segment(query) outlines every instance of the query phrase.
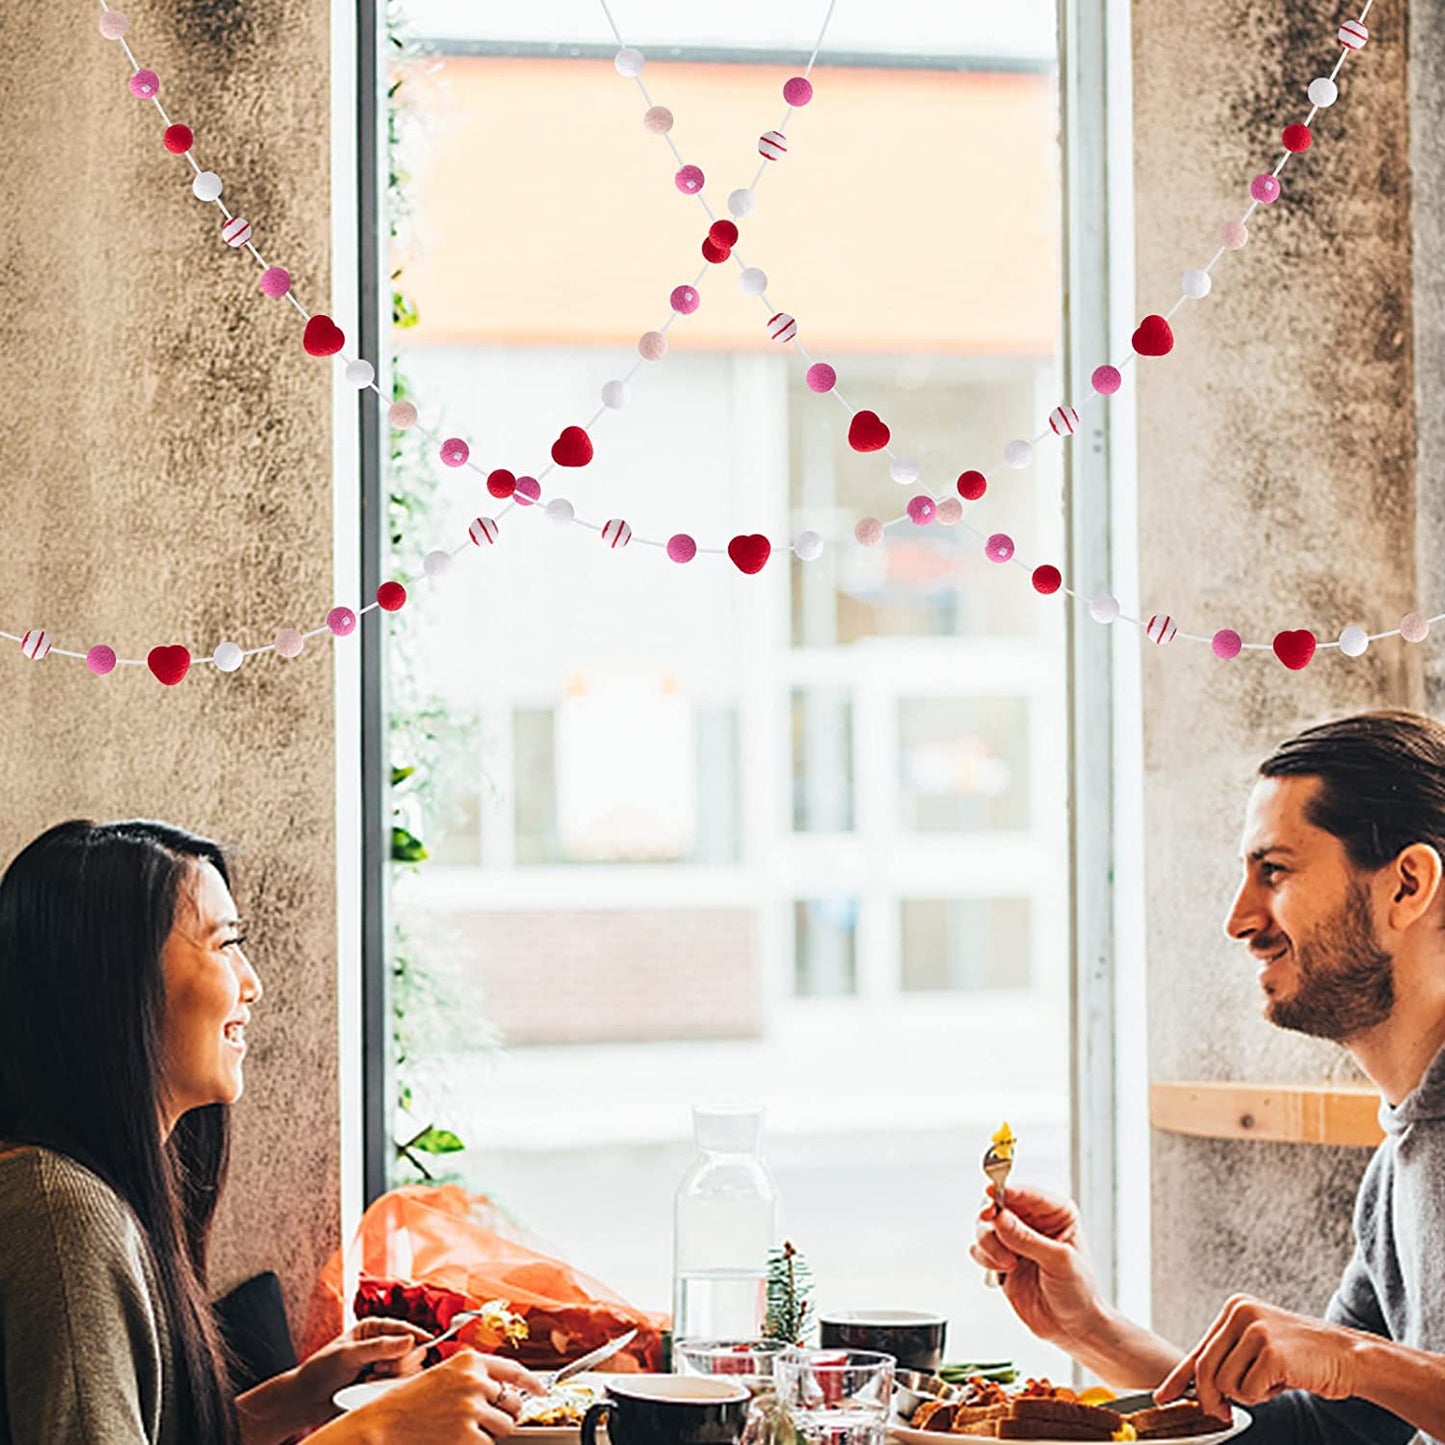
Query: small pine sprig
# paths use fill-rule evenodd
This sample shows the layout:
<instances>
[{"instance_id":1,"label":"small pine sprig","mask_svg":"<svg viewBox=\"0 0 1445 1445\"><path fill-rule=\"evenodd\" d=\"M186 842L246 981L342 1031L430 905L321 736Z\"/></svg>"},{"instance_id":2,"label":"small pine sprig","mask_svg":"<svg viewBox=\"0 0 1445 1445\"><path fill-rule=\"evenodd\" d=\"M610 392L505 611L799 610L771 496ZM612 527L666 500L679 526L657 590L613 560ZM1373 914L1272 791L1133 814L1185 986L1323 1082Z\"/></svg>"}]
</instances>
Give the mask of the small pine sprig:
<instances>
[{"instance_id":1,"label":"small pine sprig","mask_svg":"<svg viewBox=\"0 0 1445 1445\"><path fill-rule=\"evenodd\" d=\"M811 1271L805 1259L789 1240L782 1247L771 1252L769 1258L766 1297L767 1304L763 1333L766 1339L785 1341L789 1345L801 1346L812 1324L813 1314L812 1294L813 1282Z\"/></svg>"}]
</instances>

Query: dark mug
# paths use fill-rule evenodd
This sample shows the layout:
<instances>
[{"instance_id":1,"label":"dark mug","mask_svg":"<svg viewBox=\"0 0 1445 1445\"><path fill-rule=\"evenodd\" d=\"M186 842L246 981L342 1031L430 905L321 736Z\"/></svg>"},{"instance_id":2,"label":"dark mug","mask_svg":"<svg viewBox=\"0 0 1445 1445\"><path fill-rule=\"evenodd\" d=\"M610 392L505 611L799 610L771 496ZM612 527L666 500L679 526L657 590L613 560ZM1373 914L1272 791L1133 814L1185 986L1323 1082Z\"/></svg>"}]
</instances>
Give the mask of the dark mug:
<instances>
[{"instance_id":1,"label":"dark mug","mask_svg":"<svg viewBox=\"0 0 1445 1445\"><path fill-rule=\"evenodd\" d=\"M848 1311L826 1315L820 1320L820 1345L826 1349L839 1348L884 1353L894 1356L900 1369L935 1374L943 1360L947 1323L941 1316L913 1311L889 1310Z\"/></svg>"},{"instance_id":2,"label":"dark mug","mask_svg":"<svg viewBox=\"0 0 1445 1445\"><path fill-rule=\"evenodd\" d=\"M737 1445L748 1419L751 1397L744 1385L726 1379L668 1375L621 1376L606 1385L606 1398L588 1408L581 1427L582 1445L597 1445L597 1429L605 1418L610 1445Z\"/></svg>"}]
</instances>

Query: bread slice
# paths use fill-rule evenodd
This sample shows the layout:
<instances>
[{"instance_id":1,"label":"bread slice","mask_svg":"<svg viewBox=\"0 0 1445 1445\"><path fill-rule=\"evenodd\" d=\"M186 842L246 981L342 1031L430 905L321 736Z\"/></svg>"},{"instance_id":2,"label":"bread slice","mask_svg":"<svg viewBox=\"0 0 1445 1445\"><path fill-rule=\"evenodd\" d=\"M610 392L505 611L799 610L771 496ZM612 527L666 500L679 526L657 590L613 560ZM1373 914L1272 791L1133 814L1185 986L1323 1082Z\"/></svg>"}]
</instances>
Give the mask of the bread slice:
<instances>
[{"instance_id":1,"label":"bread slice","mask_svg":"<svg viewBox=\"0 0 1445 1445\"><path fill-rule=\"evenodd\" d=\"M1157 1407L1132 1413L1128 1418L1139 1440L1145 1440L1202 1435L1230 1429L1233 1421L1207 1415L1197 1401L1183 1400L1161 1407Z\"/></svg>"},{"instance_id":2,"label":"bread slice","mask_svg":"<svg viewBox=\"0 0 1445 1445\"><path fill-rule=\"evenodd\" d=\"M1044 1421L1075 1425L1098 1432L1109 1438L1123 1426L1124 1418L1117 1412L1110 1409L1043 1397L1021 1397L1013 1402L1012 1414L1017 1420Z\"/></svg>"},{"instance_id":3,"label":"bread slice","mask_svg":"<svg viewBox=\"0 0 1445 1445\"><path fill-rule=\"evenodd\" d=\"M1000 1439L1023 1440L1093 1441L1104 1442L1113 1440L1113 1433L1094 1426L1073 1422L1032 1418L1001 1419L997 1424L998 1435Z\"/></svg>"},{"instance_id":4,"label":"bread slice","mask_svg":"<svg viewBox=\"0 0 1445 1445\"><path fill-rule=\"evenodd\" d=\"M997 1438L1000 1425L1004 1422L999 1419L977 1421L961 1428L956 1426L953 1433L968 1438Z\"/></svg>"},{"instance_id":5,"label":"bread slice","mask_svg":"<svg viewBox=\"0 0 1445 1445\"><path fill-rule=\"evenodd\" d=\"M909 1425L914 1429L942 1433L948 1433L952 1426L956 1406L946 1401L925 1401L917 1407Z\"/></svg>"}]
</instances>

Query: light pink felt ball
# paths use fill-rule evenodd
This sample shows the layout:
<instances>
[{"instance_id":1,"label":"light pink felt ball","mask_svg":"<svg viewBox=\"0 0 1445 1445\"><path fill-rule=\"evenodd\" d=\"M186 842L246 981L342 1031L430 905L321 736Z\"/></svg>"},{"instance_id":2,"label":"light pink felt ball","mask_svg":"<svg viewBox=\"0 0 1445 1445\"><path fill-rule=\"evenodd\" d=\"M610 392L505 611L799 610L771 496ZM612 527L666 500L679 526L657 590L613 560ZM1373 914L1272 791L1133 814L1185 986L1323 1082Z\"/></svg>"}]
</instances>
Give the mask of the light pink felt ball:
<instances>
[{"instance_id":1,"label":"light pink felt ball","mask_svg":"<svg viewBox=\"0 0 1445 1445\"><path fill-rule=\"evenodd\" d=\"M647 110L643 119L644 128L650 133L657 134L667 134L672 129L674 122L674 115L666 106L656 105Z\"/></svg>"},{"instance_id":2,"label":"light pink felt ball","mask_svg":"<svg viewBox=\"0 0 1445 1445\"><path fill-rule=\"evenodd\" d=\"M1123 383L1120 371L1112 365L1104 364L1095 369L1091 377L1091 385L1097 394L1108 396L1115 394Z\"/></svg>"},{"instance_id":3,"label":"light pink felt ball","mask_svg":"<svg viewBox=\"0 0 1445 1445\"><path fill-rule=\"evenodd\" d=\"M414 426L417 420L417 409L411 401L402 399L391 402L387 414L388 424L392 429L405 431Z\"/></svg>"},{"instance_id":4,"label":"light pink felt ball","mask_svg":"<svg viewBox=\"0 0 1445 1445\"><path fill-rule=\"evenodd\" d=\"M697 552L697 545L694 539L687 534L680 533L672 536L666 544L667 555L674 563L685 564L693 560Z\"/></svg>"},{"instance_id":5,"label":"light pink felt ball","mask_svg":"<svg viewBox=\"0 0 1445 1445\"><path fill-rule=\"evenodd\" d=\"M346 637L355 631L357 624L357 616L350 608L343 606L335 606L328 612L326 620L327 625L332 634L337 637Z\"/></svg>"},{"instance_id":6,"label":"light pink felt ball","mask_svg":"<svg viewBox=\"0 0 1445 1445\"><path fill-rule=\"evenodd\" d=\"M910 499L907 505L907 514L913 523L921 526L929 524L934 518L937 509L933 499L925 495L917 495Z\"/></svg>"},{"instance_id":7,"label":"light pink felt ball","mask_svg":"<svg viewBox=\"0 0 1445 1445\"><path fill-rule=\"evenodd\" d=\"M115 41L122 39L128 31L128 18L120 12L115 10L107 10L102 13L99 23L100 33L104 39Z\"/></svg>"},{"instance_id":8,"label":"light pink felt ball","mask_svg":"<svg viewBox=\"0 0 1445 1445\"><path fill-rule=\"evenodd\" d=\"M288 272L283 267L273 266L265 269L260 276L260 285L263 293L269 297L276 298L284 297L290 290L291 280Z\"/></svg>"},{"instance_id":9,"label":"light pink felt ball","mask_svg":"<svg viewBox=\"0 0 1445 1445\"><path fill-rule=\"evenodd\" d=\"M826 393L836 385L837 375L834 367L824 362L818 362L809 366L805 375L806 383L811 390L818 393Z\"/></svg>"},{"instance_id":10,"label":"light pink felt ball","mask_svg":"<svg viewBox=\"0 0 1445 1445\"><path fill-rule=\"evenodd\" d=\"M784 83L783 94L785 101L789 106L798 107L806 106L811 100L813 96L813 88L811 82L804 76L794 76Z\"/></svg>"},{"instance_id":11,"label":"light pink felt ball","mask_svg":"<svg viewBox=\"0 0 1445 1445\"><path fill-rule=\"evenodd\" d=\"M639 353L645 360L652 361L660 360L666 353L668 349L667 337L661 331L650 331L643 334L639 339L637 348Z\"/></svg>"},{"instance_id":12,"label":"light pink felt ball","mask_svg":"<svg viewBox=\"0 0 1445 1445\"><path fill-rule=\"evenodd\" d=\"M1428 636L1430 631L1430 622L1422 612L1412 611L1402 618L1399 628L1402 638L1408 642L1415 643L1423 642Z\"/></svg>"},{"instance_id":13,"label":"light pink felt ball","mask_svg":"<svg viewBox=\"0 0 1445 1445\"><path fill-rule=\"evenodd\" d=\"M1235 251L1242 249L1248 242L1248 229L1244 222L1237 220L1230 220L1222 224L1220 231L1220 243L1226 250Z\"/></svg>"},{"instance_id":14,"label":"light pink felt ball","mask_svg":"<svg viewBox=\"0 0 1445 1445\"><path fill-rule=\"evenodd\" d=\"M291 659L299 656L304 649L305 639L299 631L293 628L282 628L275 634L274 645L276 653L282 658Z\"/></svg>"},{"instance_id":15,"label":"light pink felt ball","mask_svg":"<svg viewBox=\"0 0 1445 1445\"><path fill-rule=\"evenodd\" d=\"M864 517L857 522L854 529L855 540L860 544L866 546L872 546L877 544L882 540L884 533L883 523L877 517Z\"/></svg>"},{"instance_id":16,"label":"light pink felt ball","mask_svg":"<svg viewBox=\"0 0 1445 1445\"><path fill-rule=\"evenodd\" d=\"M1242 649L1242 640L1239 634L1231 629L1221 629L1214 634L1211 643L1212 650L1215 656L1223 660L1231 660L1237 657Z\"/></svg>"},{"instance_id":17,"label":"light pink felt ball","mask_svg":"<svg viewBox=\"0 0 1445 1445\"><path fill-rule=\"evenodd\" d=\"M962 520L963 512L963 506L960 499L956 497L947 497L937 503L935 513L935 520L939 525L948 527L956 525Z\"/></svg>"}]
</instances>

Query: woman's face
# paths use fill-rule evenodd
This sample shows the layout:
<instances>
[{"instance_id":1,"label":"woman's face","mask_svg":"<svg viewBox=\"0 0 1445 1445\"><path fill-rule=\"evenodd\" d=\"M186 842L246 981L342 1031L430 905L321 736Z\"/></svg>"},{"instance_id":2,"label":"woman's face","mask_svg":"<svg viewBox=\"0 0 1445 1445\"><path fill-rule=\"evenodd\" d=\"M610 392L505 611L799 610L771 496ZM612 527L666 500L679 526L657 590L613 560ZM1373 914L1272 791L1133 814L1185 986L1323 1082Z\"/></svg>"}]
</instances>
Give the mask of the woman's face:
<instances>
[{"instance_id":1,"label":"woman's face","mask_svg":"<svg viewBox=\"0 0 1445 1445\"><path fill-rule=\"evenodd\" d=\"M198 861L180 892L174 925L164 947L162 961L166 993L166 1009L162 1033L163 1083L167 1134L184 1112L210 1104L235 1102L242 1095L246 1029L252 1005L262 998L262 984L242 951L243 936L235 904L219 872L209 863Z\"/></svg>"}]
</instances>

